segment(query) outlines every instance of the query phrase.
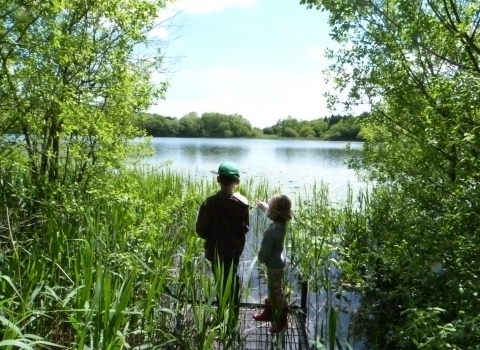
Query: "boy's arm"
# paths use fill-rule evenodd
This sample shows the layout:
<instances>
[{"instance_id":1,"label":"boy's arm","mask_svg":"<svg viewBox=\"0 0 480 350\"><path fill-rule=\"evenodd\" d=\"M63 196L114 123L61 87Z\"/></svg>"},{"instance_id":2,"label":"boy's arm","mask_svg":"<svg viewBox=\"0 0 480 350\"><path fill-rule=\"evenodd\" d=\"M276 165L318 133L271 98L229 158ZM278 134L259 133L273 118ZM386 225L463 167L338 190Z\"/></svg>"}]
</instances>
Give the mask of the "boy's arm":
<instances>
[{"instance_id":1,"label":"boy's arm","mask_svg":"<svg viewBox=\"0 0 480 350\"><path fill-rule=\"evenodd\" d=\"M210 218L208 205L206 200L205 200L200 207L196 222L196 233L202 238L207 240L208 236L210 229Z\"/></svg>"},{"instance_id":2,"label":"boy's arm","mask_svg":"<svg viewBox=\"0 0 480 350\"><path fill-rule=\"evenodd\" d=\"M243 224L244 232L246 235L249 231L250 227L250 213L248 209L247 208L245 215L243 219Z\"/></svg>"},{"instance_id":3,"label":"boy's arm","mask_svg":"<svg viewBox=\"0 0 480 350\"><path fill-rule=\"evenodd\" d=\"M250 227L250 214L248 206L247 208L246 206L243 216L241 217L242 227L244 234L248 234ZM244 196L237 192L236 192L232 195L240 201L247 205L249 204L248 199Z\"/></svg>"}]
</instances>

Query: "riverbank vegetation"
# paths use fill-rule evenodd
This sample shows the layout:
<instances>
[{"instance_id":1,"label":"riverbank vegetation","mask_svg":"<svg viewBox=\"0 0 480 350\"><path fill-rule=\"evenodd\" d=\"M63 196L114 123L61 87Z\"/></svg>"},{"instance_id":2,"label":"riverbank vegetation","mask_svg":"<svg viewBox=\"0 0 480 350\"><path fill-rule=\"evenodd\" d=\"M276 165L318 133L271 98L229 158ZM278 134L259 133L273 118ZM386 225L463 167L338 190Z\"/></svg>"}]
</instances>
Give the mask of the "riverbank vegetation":
<instances>
[{"instance_id":1,"label":"riverbank vegetation","mask_svg":"<svg viewBox=\"0 0 480 350\"><path fill-rule=\"evenodd\" d=\"M30 2L11 0L0 3L0 60L1 64L0 99L0 348L5 349L67 348L72 349L211 349L216 342L227 348L242 338L229 322L231 311L222 300L214 306L214 282L203 254L203 243L193 231L196 212L201 200L216 190L214 182L173 173L166 169L146 170L137 165L142 158L152 153L149 144L131 142L132 138L146 136L143 131L134 126L135 118L165 93L166 84L153 84L150 79L153 72L161 71L164 57L156 56L144 59L135 55L135 48L159 44L147 32L156 26L155 20L165 4L146 0L110 1ZM239 190L250 198L265 198L273 192L266 183L245 182ZM306 265L302 270L305 277L309 275ZM19 136L6 135L13 129Z\"/></svg>"},{"instance_id":2,"label":"riverbank vegetation","mask_svg":"<svg viewBox=\"0 0 480 350\"><path fill-rule=\"evenodd\" d=\"M164 348L211 349L215 341L228 348L235 334L227 321L228 308L214 306L214 284L202 252L202 242L193 232L196 211L202 199L216 190L213 181L192 178L163 168L147 170L138 166L138 162L152 151L148 144L131 144L131 138L146 135L134 123L166 90L167 84L153 85L149 77L162 67L163 56L142 59L132 55L136 47L156 44L147 35L164 4L145 0L115 1L29 2L10 0L0 3L1 24L0 136L14 129L23 136L14 142L8 137L0 137L0 348L55 348L61 346L74 349ZM376 186L369 194L333 207L324 188L296 199L295 216L287 244L293 267L300 278L309 282L312 291L327 298L318 310L329 315L308 329L311 345L345 348L352 335L363 340L367 349L476 349L480 341L479 320L479 194L480 104L476 88L480 77L479 2L475 1L331 1L301 0L329 12L333 38L345 47L329 54L335 63L330 70L334 82L351 90L346 102L330 96L332 104L372 102L372 111L362 119L363 155L349 164ZM282 137L296 135L323 135L350 122L348 117L327 127L318 120L307 124L289 117L261 132ZM363 296L347 338L342 338L336 327L341 313L350 311L337 303L345 300L345 288L358 290ZM249 198L265 198L274 191L266 182L245 182L239 190ZM241 116L228 116L228 129L233 135L246 124ZM254 221L253 241L258 242L262 223ZM220 132L215 117L206 129Z\"/></svg>"},{"instance_id":3,"label":"riverbank vegetation","mask_svg":"<svg viewBox=\"0 0 480 350\"><path fill-rule=\"evenodd\" d=\"M127 169L97 177L86 192L78 191L74 197L60 196L38 203L33 180L27 173L19 174L17 166L9 167L3 165L0 192L3 197L0 226L2 245L0 294L2 298L0 317L3 327L0 333L0 345L28 349L37 347L52 348L59 347L97 349L123 347L181 349L211 349L214 342L227 346L234 341L241 344L243 335L234 332L225 320L230 310L214 305L214 282L207 262L203 256L203 241L193 232L197 209L204 198L219 189L212 179L200 180L162 168L145 168ZM288 240L288 253L292 258L292 268L301 279L309 282L311 291L317 293L328 283L327 300L334 305L339 302L334 296L343 290L339 282L332 283L330 258L339 237L337 227L351 211L332 210L328 203L328 193L323 187L311 194L313 200L297 202L296 220ZM266 220L253 210L248 249L256 256ZM238 190L250 198L264 198L275 191L264 181L253 182L246 180ZM319 323L310 330L310 337L320 342L331 330ZM298 303L298 286L289 286L291 303ZM324 313L323 303L315 306L320 316ZM242 292L245 298L250 293L247 287ZM57 186L57 195L65 190ZM335 334L336 321L331 326Z\"/></svg>"},{"instance_id":4,"label":"riverbank vegetation","mask_svg":"<svg viewBox=\"0 0 480 350\"><path fill-rule=\"evenodd\" d=\"M366 140L362 158L352 165L367 179L376 183L376 188L369 196L367 212L357 217L360 225L346 234L343 246L351 252L345 258L358 267L358 280L363 286L362 311L358 315L360 332L366 337L368 348L415 349L477 349L480 339L479 233L480 191L479 151L480 147L480 101L476 90L480 76L480 3L476 1L413 1L409 0L373 1L301 0L303 4L327 11L333 36L341 48L327 52L333 63L327 73L340 90L348 87L343 99L339 98L336 91L331 91L329 101L352 107L367 102L372 106L371 114L365 119L362 132Z\"/></svg>"},{"instance_id":5,"label":"riverbank vegetation","mask_svg":"<svg viewBox=\"0 0 480 350\"><path fill-rule=\"evenodd\" d=\"M368 114L363 114L357 117L349 116L334 115L310 121L299 120L290 116L284 119L279 119L275 125L261 129L253 127L243 116L237 114L231 115L210 112L204 113L200 116L194 111L178 119L174 117L167 117L156 114L144 114L138 118L136 125L150 136L157 137L183 137L240 138L291 138L314 139L336 141L362 141L361 122Z\"/></svg>"}]
</instances>

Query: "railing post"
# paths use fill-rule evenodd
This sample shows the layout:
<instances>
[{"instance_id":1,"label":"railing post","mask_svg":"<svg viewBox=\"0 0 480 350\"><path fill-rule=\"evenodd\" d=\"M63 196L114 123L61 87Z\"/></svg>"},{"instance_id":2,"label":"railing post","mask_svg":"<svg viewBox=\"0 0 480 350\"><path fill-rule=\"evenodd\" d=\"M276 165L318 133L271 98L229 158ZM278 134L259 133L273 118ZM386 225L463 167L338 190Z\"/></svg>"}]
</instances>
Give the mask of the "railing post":
<instances>
[{"instance_id":1,"label":"railing post","mask_svg":"<svg viewBox=\"0 0 480 350\"><path fill-rule=\"evenodd\" d=\"M301 300L300 304L303 314L303 316L306 322L307 311L307 307L308 291L308 281L303 280L302 282L301 280Z\"/></svg>"},{"instance_id":2,"label":"railing post","mask_svg":"<svg viewBox=\"0 0 480 350\"><path fill-rule=\"evenodd\" d=\"M308 316L308 310L307 306L308 300L308 281L299 278L300 287L301 291L300 300L300 312L297 321L299 322L300 328L298 331L298 341L299 349L309 349L306 329Z\"/></svg>"}]
</instances>

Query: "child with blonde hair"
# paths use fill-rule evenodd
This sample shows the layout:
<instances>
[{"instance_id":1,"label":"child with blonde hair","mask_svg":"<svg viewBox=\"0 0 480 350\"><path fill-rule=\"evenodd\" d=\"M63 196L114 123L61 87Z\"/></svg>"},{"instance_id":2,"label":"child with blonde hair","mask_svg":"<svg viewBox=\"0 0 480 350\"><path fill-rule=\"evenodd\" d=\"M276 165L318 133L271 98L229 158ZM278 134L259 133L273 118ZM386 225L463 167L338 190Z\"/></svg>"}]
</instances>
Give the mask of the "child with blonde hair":
<instances>
[{"instance_id":1,"label":"child with blonde hair","mask_svg":"<svg viewBox=\"0 0 480 350\"><path fill-rule=\"evenodd\" d=\"M288 307L283 288L284 270L286 266L286 258L284 246L287 229L287 222L291 220L292 216L290 199L286 195L278 194L270 198L268 204L261 201L257 201L258 208L263 211L272 222L265 230L258 255L259 262L265 264L267 272L268 297L265 301L265 307L262 312L258 313L253 316L254 320L259 321L272 321L272 325L270 329L270 333L279 333L284 329L287 323Z\"/></svg>"}]
</instances>

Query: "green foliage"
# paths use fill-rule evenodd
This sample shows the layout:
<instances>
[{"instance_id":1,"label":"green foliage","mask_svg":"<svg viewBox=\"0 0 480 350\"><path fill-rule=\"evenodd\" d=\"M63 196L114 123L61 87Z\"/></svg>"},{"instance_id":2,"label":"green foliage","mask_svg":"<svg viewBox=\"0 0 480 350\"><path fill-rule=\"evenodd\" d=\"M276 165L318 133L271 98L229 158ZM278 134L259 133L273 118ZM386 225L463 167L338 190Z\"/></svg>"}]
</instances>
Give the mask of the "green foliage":
<instances>
[{"instance_id":1,"label":"green foliage","mask_svg":"<svg viewBox=\"0 0 480 350\"><path fill-rule=\"evenodd\" d=\"M280 134L284 137L292 138L296 138L298 135L297 131L294 129L290 127L286 127L282 130L282 134Z\"/></svg>"},{"instance_id":2,"label":"green foliage","mask_svg":"<svg viewBox=\"0 0 480 350\"><path fill-rule=\"evenodd\" d=\"M0 232L3 247L0 265L0 322L7 325L0 333L0 340L19 347L21 342L34 345L27 336L35 333L37 344L47 342L68 347L106 349L117 347L144 346L173 343L195 350L201 345L191 335L200 332L223 334L222 341L231 342L232 332L227 320L223 321L213 309L204 311L217 318L218 322L202 324L185 324L189 300L213 300L212 279L206 272L209 268L203 257L203 245L193 230L197 209L203 199L218 188L213 182L199 181L163 170L144 170L128 171L105 176L104 183L110 185L103 196L78 201L76 206L67 212L64 205L56 205L43 212L42 220L37 223L35 230L28 230L28 226L13 208L5 207L0 210ZM4 183L13 184L22 181L27 188L31 182L31 178L14 179L19 175L2 176ZM224 307L222 313L232 312Z\"/></svg>"},{"instance_id":3,"label":"green foliage","mask_svg":"<svg viewBox=\"0 0 480 350\"><path fill-rule=\"evenodd\" d=\"M296 137L298 133L299 126L300 124L298 120L290 116L289 115L286 119L280 120L275 124L275 132L278 136L287 137Z\"/></svg>"},{"instance_id":4,"label":"green foliage","mask_svg":"<svg viewBox=\"0 0 480 350\"><path fill-rule=\"evenodd\" d=\"M302 128L299 133L299 136L303 138L315 138L316 135L314 130L310 127L306 126L307 127L302 127Z\"/></svg>"},{"instance_id":5,"label":"green foliage","mask_svg":"<svg viewBox=\"0 0 480 350\"><path fill-rule=\"evenodd\" d=\"M183 137L199 137L200 135L200 120L196 112L190 112L190 113L183 117L179 120L179 129L178 136ZM148 129L146 133L149 133ZM154 136L153 133L152 136Z\"/></svg>"},{"instance_id":6,"label":"green foliage","mask_svg":"<svg viewBox=\"0 0 480 350\"><path fill-rule=\"evenodd\" d=\"M328 95L331 106L344 103L347 108L367 102L372 106L372 113L362 120L362 136L366 140L363 158L351 164L377 185L369 201L368 210L363 213L366 225L348 231L345 243L350 251L349 257L361 265L365 297L362 304L366 314L374 315L374 325L368 317L361 319L364 335L375 334L368 339L372 348L383 348L387 343L395 348L458 349L478 348L479 334L475 325L478 320L478 255L474 252L480 243L478 233L479 162L478 151L480 147L480 103L476 89L480 77L479 2L475 0L455 1L368 0L364 1L302 0L303 4L329 12L332 37L343 46L327 53L334 63L328 70L339 91L346 90L348 97L342 101L334 90Z\"/></svg>"},{"instance_id":7,"label":"green foliage","mask_svg":"<svg viewBox=\"0 0 480 350\"><path fill-rule=\"evenodd\" d=\"M150 149L148 142L131 142L145 133L137 126L145 124L155 133L194 137L246 137L260 134L242 116L205 113L199 118L194 112L180 119L144 114L154 101L165 93L167 83L153 84L149 77L162 66L162 55L140 58L135 54L138 48L153 48L147 34L164 5L163 1L144 0L84 1L26 1L8 0L0 3L0 202L0 243L2 247L0 258L0 345L6 348L63 347L76 349L164 348L170 345L186 349L210 348L214 342L230 349L232 340L231 310L223 301L214 311L212 307L212 279L206 272L209 268L203 257L203 243L193 232L196 211L202 199L217 189L214 183L175 174L167 170L140 170L134 166ZM282 132L295 135L302 126L307 137L325 131L324 124L317 123L310 129L302 122L288 120ZM251 183L242 184L240 191L252 198L266 198L271 191L265 183L254 190ZM323 262L321 272L327 273L325 258L330 252L317 244L312 256ZM329 327L332 345L337 324ZM330 227L326 231L332 240L333 232ZM5 136L12 131L19 135Z\"/></svg>"},{"instance_id":8,"label":"green foliage","mask_svg":"<svg viewBox=\"0 0 480 350\"><path fill-rule=\"evenodd\" d=\"M131 139L144 134L131 124L135 114L149 107L157 98L162 96L166 87L165 83L155 86L150 80L150 76L162 66L162 55L153 55L145 59L138 59L133 56L136 48L151 46L147 34L154 26L158 11L164 5L163 1L138 0L134 1L110 1L30 2L11 0L2 2L0 9L1 40L0 57L2 68L0 83L0 113L1 117L0 166L14 171L14 166L21 175L27 167L30 174L30 209L39 211L43 200L67 202L80 194L85 195L100 175L124 166L124 159L149 152L144 146L132 147L129 143ZM12 131L20 132L20 138L13 144L2 135ZM10 157L14 154L26 154L27 159L17 157L18 162L12 163Z\"/></svg>"},{"instance_id":9,"label":"green foliage","mask_svg":"<svg viewBox=\"0 0 480 350\"><path fill-rule=\"evenodd\" d=\"M296 199L295 217L289 228L289 233L287 237L287 245L288 255L301 280L308 283L309 289L318 299L322 298L322 302L309 305L309 318L318 320L310 326L309 339L319 349L325 348L332 349L347 349L351 347L351 339L342 337L339 322L339 314L349 314L347 310L351 304L353 295L352 284L356 279L346 279L353 276L357 267L347 259L340 260L339 257L345 257L347 253L340 243L344 239L345 228L355 226L358 218L353 209L356 204L350 194L345 203L333 206L329 197L328 188L325 184L316 185L304 196L299 195Z\"/></svg>"},{"instance_id":10,"label":"green foliage","mask_svg":"<svg viewBox=\"0 0 480 350\"><path fill-rule=\"evenodd\" d=\"M360 118L353 118L349 116L332 115L331 117L309 121L300 121L290 116L283 120L279 120L275 125L263 129L263 133L267 135L275 135L280 137L295 138L314 138L326 140L343 141L355 141L359 140L358 135L360 132Z\"/></svg>"},{"instance_id":11,"label":"green foliage","mask_svg":"<svg viewBox=\"0 0 480 350\"><path fill-rule=\"evenodd\" d=\"M337 122L339 123L334 124L324 133L323 138L327 140L337 141L340 140L347 140L354 141L358 140L358 136L360 132L360 127L358 124L354 124L351 120L347 121L343 121Z\"/></svg>"},{"instance_id":12,"label":"green foliage","mask_svg":"<svg viewBox=\"0 0 480 350\"><path fill-rule=\"evenodd\" d=\"M279 120L275 125L261 129L253 128L247 120L239 115L229 115L218 113L205 113L200 117L193 111L179 119L153 114L144 114L133 123L152 137L204 137L223 138L256 137L273 136L291 138L313 138L329 140L356 141L361 140L359 120L351 117L335 115L327 118L310 121L300 121L290 116L283 120Z\"/></svg>"},{"instance_id":13,"label":"green foliage","mask_svg":"<svg viewBox=\"0 0 480 350\"><path fill-rule=\"evenodd\" d=\"M214 138L251 137L258 135L258 131L255 131L247 120L240 115L229 115L218 113L204 113L200 118L195 112L191 112L180 119L155 115L146 115L138 125L140 128L145 130L148 135L156 137L210 137Z\"/></svg>"},{"instance_id":14,"label":"green foliage","mask_svg":"<svg viewBox=\"0 0 480 350\"><path fill-rule=\"evenodd\" d=\"M273 127L267 127L262 129L263 134L268 135L272 135L274 134L274 130Z\"/></svg>"}]
</instances>

